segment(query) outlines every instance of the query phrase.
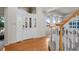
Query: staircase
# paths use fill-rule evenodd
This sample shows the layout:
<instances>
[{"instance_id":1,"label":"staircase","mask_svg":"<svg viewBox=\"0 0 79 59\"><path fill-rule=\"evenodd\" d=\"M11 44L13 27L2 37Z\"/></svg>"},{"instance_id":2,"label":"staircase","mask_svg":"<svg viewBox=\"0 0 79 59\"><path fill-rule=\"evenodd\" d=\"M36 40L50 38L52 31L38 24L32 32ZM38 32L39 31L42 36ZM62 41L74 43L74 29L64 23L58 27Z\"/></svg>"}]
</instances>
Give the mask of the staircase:
<instances>
[{"instance_id":1,"label":"staircase","mask_svg":"<svg viewBox=\"0 0 79 59\"><path fill-rule=\"evenodd\" d=\"M74 18L74 20L68 22L68 23L64 25L68 28L66 28L64 27L63 42L64 44L64 50L69 51L79 51L79 28L76 27L79 26L79 25L77 25L79 18L78 19L79 16L78 16ZM68 25L71 23L72 22L72 25ZM74 22L75 20L75 26L74 24L73 26Z\"/></svg>"},{"instance_id":2,"label":"staircase","mask_svg":"<svg viewBox=\"0 0 79 59\"><path fill-rule=\"evenodd\" d=\"M57 28L56 29L53 29L53 27L52 27L52 33L51 36L53 37L51 38L53 43L52 45L54 49L53 49L54 51L64 50L64 51L79 51L79 27L78 26L79 26L79 10L75 12L72 14L70 16L64 19L64 21L61 22L60 24L55 24L55 26L57 26ZM70 23L73 23L70 25ZM76 24L74 25L74 24ZM75 23L74 22L75 22Z\"/></svg>"}]
</instances>

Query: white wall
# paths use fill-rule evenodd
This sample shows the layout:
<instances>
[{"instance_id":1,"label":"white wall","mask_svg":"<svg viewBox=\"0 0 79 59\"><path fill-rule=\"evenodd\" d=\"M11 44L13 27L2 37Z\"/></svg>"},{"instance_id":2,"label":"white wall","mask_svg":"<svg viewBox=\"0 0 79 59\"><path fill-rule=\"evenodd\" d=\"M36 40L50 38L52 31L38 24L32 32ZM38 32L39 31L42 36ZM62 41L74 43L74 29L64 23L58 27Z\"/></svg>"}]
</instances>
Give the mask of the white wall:
<instances>
[{"instance_id":1,"label":"white wall","mask_svg":"<svg viewBox=\"0 0 79 59\"><path fill-rule=\"evenodd\" d=\"M15 42L16 42L16 14L17 8L13 7L7 7L9 8L5 8L4 13L5 18L6 16L6 30L5 35L6 33L5 37L6 43L9 44Z\"/></svg>"},{"instance_id":2,"label":"white wall","mask_svg":"<svg viewBox=\"0 0 79 59\"><path fill-rule=\"evenodd\" d=\"M38 7L36 11L37 15L36 14L37 18L37 32L38 34L36 35L41 36L46 36L47 28L46 26L45 15L42 10L43 9Z\"/></svg>"},{"instance_id":3,"label":"white wall","mask_svg":"<svg viewBox=\"0 0 79 59\"><path fill-rule=\"evenodd\" d=\"M7 7L9 8L5 8L5 14L4 12L5 17L7 17L6 27L6 31L5 35L6 33L5 39L6 37L6 42L8 42L8 44L9 44L19 41L26 39L35 37L39 37L46 36L47 30L48 30L46 26L45 17L44 19L45 15L45 13L44 15L41 8L37 8L36 11L37 9L36 14L37 15L33 14L28 14L25 10L19 9L15 7ZM24 28L22 27L25 23L24 24L25 20L26 17L29 17L27 18L32 17L36 17L36 28L32 26L32 28L31 28L27 27L29 28ZM35 22L33 20L32 20L32 22ZM32 24L33 25L35 24L32 23Z\"/></svg>"},{"instance_id":4,"label":"white wall","mask_svg":"<svg viewBox=\"0 0 79 59\"><path fill-rule=\"evenodd\" d=\"M19 40L20 39L21 40L21 39L28 39L28 38L33 38L33 37L41 37L46 35L46 30L47 30L46 23L45 23L45 18L44 17L46 16L43 13L41 8L38 8L36 9L37 11L36 11L36 14L30 14L25 11L24 9L18 9L18 13L17 13L18 16L17 17L18 17L18 19L17 19L17 24L19 24L19 27L16 27L20 29L17 29L17 34L18 36L17 36L17 40ZM32 28L29 28L29 27L28 28L23 28L23 31L21 31L21 29L22 27L20 26L21 24L20 22L22 22L23 23L22 25L24 25L23 19L25 21L26 16L28 18L27 21L28 21L28 26L29 26L29 19L31 17L33 18L33 17L36 17L36 27L33 26L34 25L33 22L34 22L34 20L32 20ZM21 35L20 35L21 33L23 34L22 36L24 37L21 37ZM19 18L20 18L20 21ZM22 19L22 21L21 20ZM22 32L23 32L23 33ZM19 37L20 36L20 37Z\"/></svg>"}]
</instances>

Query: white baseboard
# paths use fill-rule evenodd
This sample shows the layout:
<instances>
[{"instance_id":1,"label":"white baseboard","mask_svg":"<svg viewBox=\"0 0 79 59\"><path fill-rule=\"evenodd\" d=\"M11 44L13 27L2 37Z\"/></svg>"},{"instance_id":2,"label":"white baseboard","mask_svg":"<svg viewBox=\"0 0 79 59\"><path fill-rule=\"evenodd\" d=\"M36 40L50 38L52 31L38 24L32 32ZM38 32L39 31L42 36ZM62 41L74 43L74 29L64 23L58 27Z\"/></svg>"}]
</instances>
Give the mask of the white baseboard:
<instances>
[{"instance_id":1,"label":"white baseboard","mask_svg":"<svg viewBox=\"0 0 79 59\"><path fill-rule=\"evenodd\" d=\"M31 38L35 38L46 37L46 35L41 35L39 36L35 36Z\"/></svg>"},{"instance_id":2,"label":"white baseboard","mask_svg":"<svg viewBox=\"0 0 79 59\"><path fill-rule=\"evenodd\" d=\"M38 35L40 36L35 36L27 38L17 41L15 41L5 44L5 46L15 43L19 42L20 41L26 40L34 38L37 38L46 37L46 35Z\"/></svg>"}]
</instances>

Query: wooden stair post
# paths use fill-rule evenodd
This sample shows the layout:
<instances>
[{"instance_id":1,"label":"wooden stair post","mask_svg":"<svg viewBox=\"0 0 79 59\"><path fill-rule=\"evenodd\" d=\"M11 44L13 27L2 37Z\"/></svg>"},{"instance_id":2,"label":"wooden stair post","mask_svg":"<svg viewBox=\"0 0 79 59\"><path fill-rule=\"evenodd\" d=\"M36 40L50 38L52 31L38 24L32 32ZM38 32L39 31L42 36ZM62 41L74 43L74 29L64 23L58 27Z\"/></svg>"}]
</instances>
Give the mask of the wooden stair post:
<instances>
[{"instance_id":1,"label":"wooden stair post","mask_svg":"<svg viewBox=\"0 0 79 59\"><path fill-rule=\"evenodd\" d=\"M63 41L62 36L62 27L60 25L60 31L59 36L60 34L59 41L59 51L63 51L63 44L62 39Z\"/></svg>"}]
</instances>

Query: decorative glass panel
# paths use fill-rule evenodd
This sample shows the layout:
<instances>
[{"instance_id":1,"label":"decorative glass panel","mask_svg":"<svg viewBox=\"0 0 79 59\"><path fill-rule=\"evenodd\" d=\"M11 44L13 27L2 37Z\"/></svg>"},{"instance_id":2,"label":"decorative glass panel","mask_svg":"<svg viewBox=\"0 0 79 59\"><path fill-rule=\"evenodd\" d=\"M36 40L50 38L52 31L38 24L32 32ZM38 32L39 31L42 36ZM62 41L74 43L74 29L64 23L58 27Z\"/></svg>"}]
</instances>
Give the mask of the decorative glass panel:
<instances>
[{"instance_id":1,"label":"decorative glass panel","mask_svg":"<svg viewBox=\"0 0 79 59\"><path fill-rule=\"evenodd\" d=\"M27 28L27 22L25 22L25 28Z\"/></svg>"},{"instance_id":2,"label":"decorative glass panel","mask_svg":"<svg viewBox=\"0 0 79 59\"><path fill-rule=\"evenodd\" d=\"M31 29L32 25L32 18L29 18L29 26Z\"/></svg>"},{"instance_id":3,"label":"decorative glass panel","mask_svg":"<svg viewBox=\"0 0 79 59\"><path fill-rule=\"evenodd\" d=\"M36 18L34 18L34 27L36 27Z\"/></svg>"},{"instance_id":4,"label":"decorative glass panel","mask_svg":"<svg viewBox=\"0 0 79 59\"><path fill-rule=\"evenodd\" d=\"M25 27L26 29L28 25L27 18L25 20Z\"/></svg>"}]
</instances>

